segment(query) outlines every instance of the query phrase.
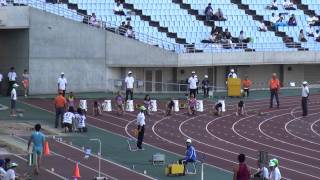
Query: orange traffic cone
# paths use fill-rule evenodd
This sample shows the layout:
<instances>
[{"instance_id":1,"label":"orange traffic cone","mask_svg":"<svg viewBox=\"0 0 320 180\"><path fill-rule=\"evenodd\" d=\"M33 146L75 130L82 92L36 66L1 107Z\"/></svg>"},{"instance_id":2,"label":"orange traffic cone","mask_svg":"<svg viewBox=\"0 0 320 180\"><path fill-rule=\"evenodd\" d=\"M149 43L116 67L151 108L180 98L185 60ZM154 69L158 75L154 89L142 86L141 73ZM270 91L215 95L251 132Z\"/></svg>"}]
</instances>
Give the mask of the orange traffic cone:
<instances>
[{"instance_id":1,"label":"orange traffic cone","mask_svg":"<svg viewBox=\"0 0 320 180\"><path fill-rule=\"evenodd\" d=\"M78 164L78 161L75 166L72 178L77 179L78 179L82 176L80 176L80 172Z\"/></svg>"},{"instance_id":2,"label":"orange traffic cone","mask_svg":"<svg viewBox=\"0 0 320 180\"><path fill-rule=\"evenodd\" d=\"M50 154L50 152L48 140L47 142L46 140L43 151L45 156L51 155Z\"/></svg>"}]
</instances>

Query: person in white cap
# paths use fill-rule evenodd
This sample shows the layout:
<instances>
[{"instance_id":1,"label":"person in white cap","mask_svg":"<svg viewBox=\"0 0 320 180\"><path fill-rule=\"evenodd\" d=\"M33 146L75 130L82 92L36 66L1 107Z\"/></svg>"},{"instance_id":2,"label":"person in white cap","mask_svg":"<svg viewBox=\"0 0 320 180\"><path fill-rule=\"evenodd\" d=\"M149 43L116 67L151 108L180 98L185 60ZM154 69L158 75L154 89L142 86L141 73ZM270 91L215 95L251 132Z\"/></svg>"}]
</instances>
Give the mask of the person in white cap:
<instances>
[{"instance_id":1,"label":"person in white cap","mask_svg":"<svg viewBox=\"0 0 320 180\"><path fill-rule=\"evenodd\" d=\"M282 177L281 176L280 169L279 171L278 164L278 160L276 159L271 159L269 162L270 173L269 176L269 180L281 180Z\"/></svg>"},{"instance_id":2,"label":"person in white cap","mask_svg":"<svg viewBox=\"0 0 320 180\"><path fill-rule=\"evenodd\" d=\"M126 94L125 101L127 102L129 94L130 94L130 99L133 100L133 93L134 81L135 81L133 77L132 76L132 71L128 71L128 74L126 78L125 77L126 90Z\"/></svg>"},{"instance_id":3,"label":"person in white cap","mask_svg":"<svg viewBox=\"0 0 320 180\"><path fill-rule=\"evenodd\" d=\"M238 77L237 74L236 74L234 69L230 69L230 73L228 74L228 78L237 78Z\"/></svg>"},{"instance_id":4,"label":"person in white cap","mask_svg":"<svg viewBox=\"0 0 320 180\"><path fill-rule=\"evenodd\" d=\"M9 168L6 173L3 179L4 180L14 180L19 177L16 176L15 170L14 169L19 165L16 163L11 163Z\"/></svg>"},{"instance_id":5,"label":"person in white cap","mask_svg":"<svg viewBox=\"0 0 320 180\"><path fill-rule=\"evenodd\" d=\"M204 79L202 81L202 85L204 96L204 97L208 97L209 95L209 84L208 75L204 75Z\"/></svg>"},{"instance_id":6,"label":"person in white cap","mask_svg":"<svg viewBox=\"0 0 320 180\"><path fill-rule=\"evenodd\" d=\"M308 112L308 101L309 93L309 89L307 81L305 81L301 84L303 84L302 87L302 103L301 101L302 109L302 116L305 116L303 117L307 116Z\"/></svg>"},{"instance_id":7,"label":"person in white cap","mask_svg":"<svg viewBox=\"0 0 320 180\"><path fill-rule=\"evenodd\" d=\"M11 96L11 116L16 116L16 109L17 93L16 88L20 86L16 83L12 85Z\"/></svg>"},{"instance_id":8,"label":"person in white cap","mask_svg":"<svg viewBox=\"0 0 320 180\"><path fill-rule=\"evenodd\" d=\"M192 142L191 139L187 139L186 142L186 151L185 156L184 158L179 160L179 164L184 164L184 166L185 166L189 163L193 163L196 162L197 158L196 151L193 145L192 146ZM185 167L184 169L184 174L186 170L186 169Z\"/></svg>"},{"instance_id":9,"label":"person in white cap","mask_svg":"<svg viewBox=\"0 0 320 180\"><path fill-rule=\"evenodd\" d=\"M196 93L198 80L195 74L195 71L192 71L192 73L191 77L189 77L188 81L189 85L190 97L192 93L194 96L195 97L196 97Z\"/></svg>"},{"instance_id":10,"label":"person in white cap","mask_svg":"<svg viewBox=\"0 0 320 180\"><path fill-rule=\"evenodd\" d=\"M65 96L67 84L67 80L64 76L64 72L61 72L60 77L59 77L57 82L58 84L58 91L62 91L62 94L64 98Z\"/></svg>"},{"instance_id":11,"label":"person in white cap","mask_svg":"<svg viewBox=\"0 0 320 180\"><path fill-rule=\"evenodd\" d=\"M143 106L142 105L139 109L140 111L138 115L137 115L138 135L137 142L137 146L139 150L143 150L142 145L144 137L145 125L145 114L146 108Z\"/></svg>"}]
</instances>

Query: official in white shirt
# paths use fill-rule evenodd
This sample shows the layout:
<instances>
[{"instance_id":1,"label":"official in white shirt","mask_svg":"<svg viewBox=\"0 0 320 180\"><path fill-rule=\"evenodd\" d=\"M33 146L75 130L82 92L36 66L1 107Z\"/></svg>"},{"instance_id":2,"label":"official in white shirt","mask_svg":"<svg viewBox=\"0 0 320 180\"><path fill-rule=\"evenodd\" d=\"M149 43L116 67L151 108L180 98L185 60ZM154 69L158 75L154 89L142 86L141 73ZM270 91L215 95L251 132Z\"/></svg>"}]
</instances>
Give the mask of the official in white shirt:
<instances>
[{"instance_id":1,"label":"official in white shirt","mask_svg":"<svg viewBox=\"0 0 320 180\"><path fill-rule=\"evenodd\" d=\"M11 116L16 116L16 109L17 93L16 88L20 86L19 85L15 83L16 84L13 84L11 92Z\"/></svg>"},{"instance_id":2,"label":"official in white shirt","mask_svg":"<svg viewBox=\"0 0 320 180\"><path fill-rule=\"evenodd\" d=\"M13 84L17 83L16 82L17 75L15 71L15 68L13 67L11 67L9 72L7 76L8 76L8 87L7 96L11 96L10 95L12 88Z\"/></svg>"},{"instance_id":3,"label":"official in white shirt","mask_svg":"<svg viewBox=\"0 0 320 180\"><path fill-rule=\"evenodd\" d=\"M274 161L270 160L269 165L270 169L269 180L281 180L282 176L281 178L281 175L280 171L277 165Z\"/></svg>"},{"instance_id":4,"label":"official in white shirt","mask_svg":"<svg viewBox=\"0 0 320 180\"><path fill-rule=\"evenodd\" d=\"M301 101L302 107L302 116L307 116L308 112L308 101L309 93L309 89L307 81L305 81L301 84L303 84L302 87L302 103Z\"/></svg>"},{"instance_id":5,"label":"official in white shirt","mask_svg":"<svg viewBox=\"0 0 320 180\"><path fill-rule=\"evenodd\" d=\"M58 83L58 91L62 91L62 95L65 97L66 90L67 84L67 80L64 76L64 72L61 72L60 78L59 76L57 83Z\"/></svg>"},{"instance_id":6,"label":"official in white shirt","mask_svg":"<svg viewBox=\"0 0 320 180\"><path fill-rule=\"evenodd\" d=\"M236 74L234 69L231 69L229 75L228 73L228 78L237 78L237 74Z\"/></svg>"},{"instance_id":7,"label":"official in white shirt","mask_svg":"<svg viewBox=\"0 0 320 180\"><path fill-rule=\"evenodd\" d=\"M6 173L3 179L4 180L14 180L19 177L16 176L15 170L14 169L19 165L16 163L11 163L9 168Z\"/></svg>"},{"instance_id":8,"label":"official in white shirt","mask_svg":"<svg viewBox=\"0 0 320 180\"><path fill-rule=\"evenodd\" d=\"M126 102L127 102L129 94L130 94L130 99L133 100L133 95L134 81L135 81L133 77L132 76L132 71L129 71L127 77L125 78L126 90L126 99L125 97Z\"/></svg>"},{"instance_id":9,"label":"official in white shirt","mask_svg":"<svg viewBox=\"0 0 320 180\"><path fill-rule=\"evenodd\" d=\"M190 96L191 98L191 94L195 95L193 96L196 97L197 86L198 80L195 74L195 71L192 71L192 73L191 78L190 76L188 80L189 86Z\"/></svg>"},{"instance_id":10,"label":"official in white shirt","mask_svg":"<svg viewBox=\"0 0 320 180\"><path fill-rule=\"evenodd\" d=\"M145 126L145 114L146 108L143 106L139 107L140 111L138 115L137 116L138 133L137 144L138 149L143 150L142 145L144 136Z\"/></svg>"}]
</instances>

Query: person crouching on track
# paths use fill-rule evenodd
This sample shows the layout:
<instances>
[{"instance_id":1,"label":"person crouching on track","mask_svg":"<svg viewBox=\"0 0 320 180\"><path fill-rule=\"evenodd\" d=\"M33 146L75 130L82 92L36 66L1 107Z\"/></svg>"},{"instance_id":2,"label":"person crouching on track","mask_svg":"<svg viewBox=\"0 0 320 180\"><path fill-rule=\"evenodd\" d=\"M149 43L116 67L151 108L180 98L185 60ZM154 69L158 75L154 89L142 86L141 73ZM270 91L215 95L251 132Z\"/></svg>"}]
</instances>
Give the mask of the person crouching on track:
<instances>
[{"instance_id":1,"label":"person crouching on track","mask_svg":"<svg viewBox=\"0 0 320 180\"><path fill-rule=\"evenodd\" d=\"M196 113L196 105L197 101L192 93L190 96L190 99L188 101L188 115L195 115Z\"/></svg>"},{"instance_id":2,"label":"person crouching on track","mask_svg":"<svg viewBox=\"0 0 320 180\"><path fill-rule=\"evenodd\" d=\"M236 115L237 116L241 115L241 116L246 114L245 107L245 105L243 101L241 101L243 100L239 101L237 108Z\"/></svg>"},{"instance_id":3,"label":"person crouching on track","mask_svg":"<svg viewBox=\"0 0 320 180\"><path fill-rule=\"evenodd\" d=\"M102 114L101 105L98 101L94 101L93 106L93 115L96 116L101 115Z\"/></svg>"},{"instance_id":4,"label":"person crouching on track","mask_svg":"<svg viewBox=\"0 0 320 180\"><path fill-rule=\"evenodd\" d=\"M216 104L215 102L214 111L214 115L218 116L222 116L222 103L221 102L217 102Z\"/></svg>"},{"instance_id":5,"label":"person crouching on track","mask_svg":"<svg viewBox=\"0 0 320 180\"><path fill-rule=\"evenodd\" d=\"M68 112L65 113L63 117L63 126L65 130L65 134L67 131L68 129L68 132L72 132L73 121L75 120L74 109L73 107L69 107Z\"/></svg>"},{"instance_id":6,"label":"person crouching on track","mask_svg":"<svg viewBox=\"0 0 320 180\"><path fill-rule=\"evenodd\" d=\"M115 99L116 102L118 115L123 115L124 113L124 98L122 96L121 91L118 91L118 94Z\"/></svg>"},{"instance_id":7,"label":"person crouching on track","mask_svg":"<svg viewBox=\"0 0 320 180\"><path fill-rule=\"evenodd\" d=\"M86 119L85 115L84 115L82 110L81 108L77 108L77 114L75 114L75 118L76 126L78 130L78 132L87 132L87 131L86 122L85 124Z\"/></svg>"},{"instance_id":8,"label":"person crouching on track","mask_svg":"<svg viewBox=\"0 0 320 180\"><path fill-rule=\"evenodd\" d=\"M196 151L193 145L192 146L192 142L191 139L187 139L186 142L186 151L185 156L184 158L179 160L179 164L184 164L184 176L186 171L186 166L188 163L192 163L196 162Z\"/></svg>"},{"instance_id":9,"label":"person crouching on track","mask_svg":"<svg viewBox=\"0 0 320 180\"><path fill-rule=\"evenodd\" d=\"M173 100L173 98L169 99L171 100L166 104L166 116L167 116L171 115L175 104Z\"/></svg>"},{"instance_id":10,"label":"person crouching on track","mask_svg":"<svg viewBox=\"0 0 320 180\"><path fill-rule=\"evenodd\" d=\"M147 94L144 99L144 105L146 109L146 115L150 115L151 103L151 99L149 95Z\"/></svg>"}]
</instances>

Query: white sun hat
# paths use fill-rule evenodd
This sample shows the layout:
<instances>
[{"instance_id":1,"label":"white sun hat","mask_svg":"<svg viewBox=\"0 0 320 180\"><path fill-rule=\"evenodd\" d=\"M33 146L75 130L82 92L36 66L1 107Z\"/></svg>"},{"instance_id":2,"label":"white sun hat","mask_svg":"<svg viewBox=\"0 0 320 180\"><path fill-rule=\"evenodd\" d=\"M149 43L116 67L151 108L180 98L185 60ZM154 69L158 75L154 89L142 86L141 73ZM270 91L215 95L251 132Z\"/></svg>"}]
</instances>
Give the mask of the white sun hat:
<instances>
[{"instance_id":1,"label":"white sun hat","mask_svg":"<svg viewBox=\"0 0 320 180\"><path fill-rule=\"evenodd\" d=\"M208 78L208 75L204 75L204 78Z\"/></svg>"},{"instance_id":2,"label":"white sun hat","mask_svg":"<svg viewBox=\"0 0 320 180\"><path fill-rule=\"evenodd\" d=\"M301 84L305 85L309 83L307 81L302 81L304 82Z\"/></svg>"},{"instance_id":3,"label":"white sun hat","mask_svg":"<svg viewBox=\"0 0 320 180\"><path fill-rule=\"evenodd\" d=\"M128 71L128 74L132 74L132 71Z\"/></svg>"},{"instance_id":4,"label":"white sun hat","mask_svg":"<svg viewBox=\"0 0 320 180\"><path fill-rule=\"evenodd\" d=\"M187 139L186 142L187 143L192 143L191 139Z\"/></svg>"}]
</instances>

